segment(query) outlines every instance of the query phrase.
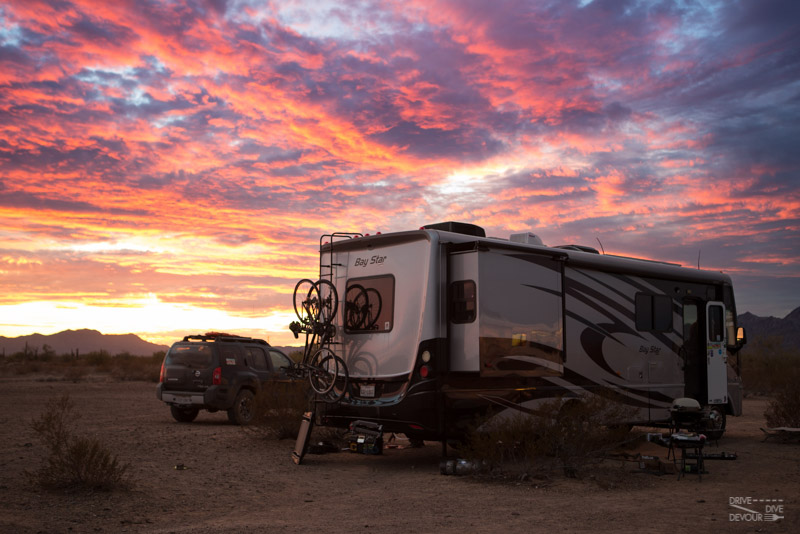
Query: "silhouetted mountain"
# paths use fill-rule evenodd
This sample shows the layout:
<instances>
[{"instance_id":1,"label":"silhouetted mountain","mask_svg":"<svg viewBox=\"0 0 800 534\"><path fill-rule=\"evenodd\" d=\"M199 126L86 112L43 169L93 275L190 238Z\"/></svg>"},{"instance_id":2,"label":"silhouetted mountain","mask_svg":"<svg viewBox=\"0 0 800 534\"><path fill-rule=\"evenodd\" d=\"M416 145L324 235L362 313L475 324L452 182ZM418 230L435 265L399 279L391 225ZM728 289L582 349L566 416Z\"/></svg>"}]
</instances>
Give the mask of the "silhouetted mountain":
<instances>
[{"instance_id":1,"label":"silhouetted mountain","mask_svg":"<svg viewBox=\"0 0 800 534\"><path fill-rule=\"evenodd\" d=\"M798 307L782 319L774 317L760 317L748 312L738 316L738 320L739 326L743 326L746 330L748 341L754 341L760 338L781 338L784 346L791 349L800 349L800 307Z\"/></svg>"},{"instance_id":2,"label":"silhouetted mountain","mask_svg":"<svg viewBox=\"0 0 800 534\"><path fill-rule=\"evenodd\" d=\"M83 329L79 330L68 330L50 335L35 334L10 338L0 336L0 351L8 355L24 351L26 346L29 351L38 351L41 355L46 344L56 355L76 353L86 354L103 350L112 355L123 353L140 356L150 356L157 351L165 351L169 348L164 345L154 344L143 340L134 334L114 335L105 335L95 330Z\"/></svg>"}]
</instances>

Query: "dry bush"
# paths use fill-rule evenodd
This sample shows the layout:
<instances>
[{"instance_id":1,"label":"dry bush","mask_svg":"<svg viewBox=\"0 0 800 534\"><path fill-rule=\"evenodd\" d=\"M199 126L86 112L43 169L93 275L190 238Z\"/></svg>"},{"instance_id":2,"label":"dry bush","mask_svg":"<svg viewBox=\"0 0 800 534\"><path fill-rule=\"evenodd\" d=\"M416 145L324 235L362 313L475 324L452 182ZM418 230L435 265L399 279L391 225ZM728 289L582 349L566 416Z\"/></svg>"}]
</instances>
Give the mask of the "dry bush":
<instances>
[{"instance_id":1,"label":"dry bush","mask_svg":"<svg viewBox=\"0 0 800 534\"><path fill-rule=\"evenodd\" d=\"M764 414L768 427L800 427L800 389L796 386L800 379L800 351L786 347L780 337L763 337L754 339L743 350L740 358L742 363L742 379L746 392L773 396Z\"/></svg>"},{"instance_id":2,"label":"dry bush","mask_svg":"<svg viewBox=\"0 0 800 534\"><path fill-rule=\"evenodd\" d=\"M783 427L800 428L800 389L795 385L791 386L786 386L776 394L774 398L770 401L764 414L768 427ZM800 378L800 373L794 372L795 378Z\"/></svg>"},{"instance_id":3,"label":"dry bush","mask_svg":"<svg viewBox=\"0 0 800 534\"><path fill-rule=\"evenodd\" d=\"M630 427L622 422L632 419L633 413L632 408L598 397L591 398L563 400L559 399L543 403L534 415L518 413L502 419L496 418L477 425L470 433L463 455L482 470L502 475L511 473L533 475L560 469L566 476L577 477L585 466L601 461L605 454L630 440Z\"/></svg>"},{"instance_id":4,"label":"dry bush","mask_svg":"<svg viewBox=\"0 0 800 534\"><path fill-rule=\"evenodd\" d=\"M750 341L747 346L743 348L739 357L742 367L741 372L744 390L749 394L769 395L782 390L792 384L797 377L796 370L800 368L800 350L786 348L781 338L772 336L756 338Z\"/></svg>"},{"instance_id":5,"label":"dry bush","mask_svg":"<svg viewBox=\"0 0 800 534\"><path fill-rule=\"evenodd\" d=\"M164 352L157 352L149 357L135 356L124 352L111 357L106 351L91 352L83 355L65 354L57 357L48 352L20 352L0 360L0 375L19 375L42 374L60 377L67 381L80 382L93 372L107 375L118 381L139 381L158 382L160 367L164 357Z\"/></svg>"},{"instance_id":6,"label":"dry bush","mask_svg":"<svg viewBox=\"0 0 800 534\"><path fill-rule=\"evenodd\" d=\"M242 427L244 431L253 433L264 437L276 439L295 439L299 431L303 413L308 410L310 399L310 389L307 381L294 381L290 382L272 382L262 388L256 395L253 402L255 414L253 420L249 425Z\"/></svg>"},{"instance_id":7,"label":"dry bush","mask_svg":"<svg viewBox=\"0 0 800 534\"><path fill-rule=\"evenodd\" d=\"M158 382L160 372L160 368L163 358L163 353L156 353L151 357L147 357L133 356L126 353L115 355L108 364L109 373L112 378L119 381L139 381Z\"/></svg>"},{"instance_id":8,"label":"dry bush","mask_svg":"<svg viewBox=\"0 0 800 534\"><path fill-rule=\"evenodd\" d=\"M85 366L70 365L64 368L64 379L72 382L77 383L85 379L89 373L89 369Z\"/></svg>"},{"instance_id":9,"label":"dry bush","mask_svg":"<svg viewBox=\"0 0 800 534\"><path fill-rule=\"evenodd\" d=\"M73 412L74 405L67 394L59 399L54 398L49 401L44 412L32 423L32 427L42 440L49 454L38 471L32 472L25 471L25 475L32 484L48 489L66 489L109 490L128 487L130 483L128 473L129 465L120 463L117 458L96 438L80 436L75 436L72 428L78 418Z\"/></svg>"}]
</instances>

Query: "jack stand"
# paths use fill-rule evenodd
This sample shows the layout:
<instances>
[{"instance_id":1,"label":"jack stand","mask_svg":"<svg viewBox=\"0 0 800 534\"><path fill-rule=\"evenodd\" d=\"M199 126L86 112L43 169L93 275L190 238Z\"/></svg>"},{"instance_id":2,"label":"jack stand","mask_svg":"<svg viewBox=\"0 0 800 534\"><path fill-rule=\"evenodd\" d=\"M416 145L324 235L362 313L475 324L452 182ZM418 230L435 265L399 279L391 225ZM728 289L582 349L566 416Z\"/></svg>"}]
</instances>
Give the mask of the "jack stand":
<instances>
[{"instance_id":1,"label":"jack stand","mask_svg":"<svg viewBox=\"0 0 800 534\"><path fill-rule=\"evenodd\" d=\"M300 465L308 449L308 445L314 420L314 411L306 411L303 415L294 450L292 453L292 459L296 465Z\"/></svg>"}]
</instances>

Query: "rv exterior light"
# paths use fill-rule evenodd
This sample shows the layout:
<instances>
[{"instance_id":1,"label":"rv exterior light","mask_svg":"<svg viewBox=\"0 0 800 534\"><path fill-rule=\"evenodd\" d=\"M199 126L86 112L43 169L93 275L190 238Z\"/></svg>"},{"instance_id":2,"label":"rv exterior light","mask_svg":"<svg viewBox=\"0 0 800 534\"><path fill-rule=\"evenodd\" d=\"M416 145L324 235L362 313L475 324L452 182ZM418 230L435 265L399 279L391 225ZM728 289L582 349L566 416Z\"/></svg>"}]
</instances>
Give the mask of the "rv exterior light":
<instances>
[{"instance_id":1,"label":"rv exterior light","mask_svg":"<svg viewBox=\"0 0 800 534\"><path fill-rule=\"evenodd\" d=\"M430 373L429 367L426 365L422 365L424 366L421 366L419 371L420 375L423 378L427 378L429 375L429 371Z\"/></svg>"},{"instance_id":2,"label":"rv exterior light","mask_svg":"<svg viewBox=\"0 0 800 534\"><path fill-rule=\"evenodd\" d=\"M431 359L431 354L430 352L426 350L421 355L421 359L424 363L428 363Z\"/></svg>"}]
</instances>

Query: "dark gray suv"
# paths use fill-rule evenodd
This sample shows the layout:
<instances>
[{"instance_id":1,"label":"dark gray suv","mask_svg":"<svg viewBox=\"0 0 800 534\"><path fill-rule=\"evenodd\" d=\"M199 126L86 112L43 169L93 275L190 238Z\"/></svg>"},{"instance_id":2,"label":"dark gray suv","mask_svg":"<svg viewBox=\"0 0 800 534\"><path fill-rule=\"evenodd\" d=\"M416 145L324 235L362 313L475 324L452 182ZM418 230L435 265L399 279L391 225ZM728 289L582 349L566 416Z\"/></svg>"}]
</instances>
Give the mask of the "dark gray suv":
<instances>
[{"instance_id":1,"label":"dark gray suv","mask_svg":"<svg viewBox=\"0 0 800 534\"><path fill-rule=\"evenodd\" d=\"M169 349L162 364L156 397L169 405L174 419L180 422L192 422L202 408L211 412L226 410L230 421L241 425L248 424L253 418L253 399L260 388L270 381L291 381L286 372L292 365L291 360L282 352L272 347L264 340L237 336L223 333L210 332L203 335L186 336Z\"/></svg>"}]
</instances>

